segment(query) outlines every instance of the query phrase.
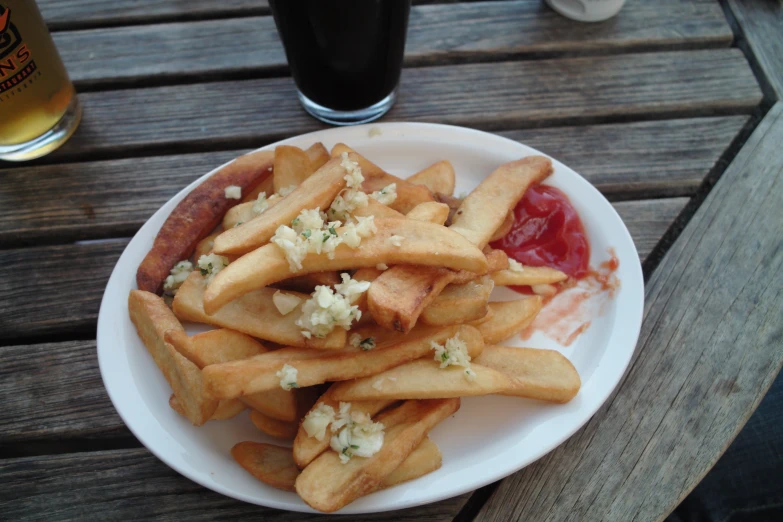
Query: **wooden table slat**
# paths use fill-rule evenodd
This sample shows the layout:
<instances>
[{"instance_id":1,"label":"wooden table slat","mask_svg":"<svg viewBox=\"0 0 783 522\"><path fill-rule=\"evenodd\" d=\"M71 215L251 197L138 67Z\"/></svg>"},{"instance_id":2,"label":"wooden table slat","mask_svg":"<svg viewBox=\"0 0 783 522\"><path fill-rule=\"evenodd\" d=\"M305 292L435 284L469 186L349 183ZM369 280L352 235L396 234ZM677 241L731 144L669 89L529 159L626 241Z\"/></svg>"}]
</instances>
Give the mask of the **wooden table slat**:
<instances>
[{"instance_id":1,"label":"wooden table slat","mask_svg":"<svg viewBox=\"0 0 783 522\"><path fill-rule=\"evenodd\" d=\"M4 517L10 520L28 519L65 520L77 519L106 520L135 520L139 519L209 521L243 516L271 522L312 522L324 520L324 515L275 510L235 500L206 489L178 474L144 449L131 449L0 460L0 475L4 478L0 498ZM465 494L454 498L406 510L350 517L336 516L334 521L359 520L374 522L444 522L452 520L464 505L471 494ZM258 488L268 488L259 482Z\"/></svg>"},{"instance_id":2,"label":"wooden table slat","mask_svg":"<svg viewBox=\"0 0 783 522\"><path fill-rule=\"evenodd\" d=\"M745 423L780 370L783 358L780 312L783 301L783 228L783 167L779 159L783 133L783 104L778 103L765 117L669 251L647 285L644 323L634 359L618 390L589 422L563 445L539 461L503 481L480 512L476 522L515 520L645 520L665 516L701 480Z\"/></svg>"},{"instance_id":3,"label":"wooden table slat","mask_svg":"<svg viewBox=\"0 0 783 522\"><path fill-rule=\"evenodd\" d=\"M406 51L406 65L436 64L446 62L508 58L514 56L572 53L597 53L705 47L730 46L733 36L719 5L711 0L684 3L679 0L663 0L654 3L632 0L625 8L622 16L607 24L579 24L560 16L539 1L506 1L417 6L412 9ZM81 87L105 86L119 83L137 85L152 81L157 83L187 78L220 79L232 74L253 74L279 72L286 68L285 56L272 16L263 16L62 32L53 36L73 80Z\"/></svg>"},{"instance_id":4,"label":"wooden table slat","mask_svg":"<svg viewBox=\"0 0 783 522\"><path fill-rule=\"evenodd\" d=\"M16 246L133 235L148 217L182 188L202 174L239 155L245 151L222 151L218 152L14 168L0 171L0 245ZM747 120L744 116L721 117L573 127L563 127L503 132L502 135L542 150L575 169L611 198L629 199L692 195ZM56 198L41 198L42 194L57 193Z\"/></svg>"},{"instance_id":5,"label":"wooden table slat","mask_svg":"<svg viewBox=\"0 0 783 522\"><path fill-rule=\"evenodd\" d=\"M638 54L418 68L403 71L399 100L385 120L438 122L494 130L621 119L748 113L761 101L761 93L743 54L734 48L677 52ZM98 92L81 94L85 114L80 128L67 144L47 158L48 162L69 158L89 158L93 153L106 156L153 151L179 152L184 148L203 150L220 146L238 148L262 144L287 136L324 128L300 108L290 77Z\"/></svg>"}]
</instances>

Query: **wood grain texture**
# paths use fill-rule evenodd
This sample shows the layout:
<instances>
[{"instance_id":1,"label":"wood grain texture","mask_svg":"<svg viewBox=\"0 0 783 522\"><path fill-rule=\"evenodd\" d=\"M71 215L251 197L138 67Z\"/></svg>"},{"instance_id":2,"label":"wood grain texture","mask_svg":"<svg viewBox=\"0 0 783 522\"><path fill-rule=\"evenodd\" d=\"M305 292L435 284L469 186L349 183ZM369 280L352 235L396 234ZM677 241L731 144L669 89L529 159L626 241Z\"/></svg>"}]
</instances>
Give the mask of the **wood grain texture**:
<instances>
[{"instance_id":1,"label":"wood grain texture","mask_svg":"<svg viewBox=\"0 0 783 522\"><path fill-rule=\"evenodd\" d=\"M224 151L211 153L177 155L15 168L0 170L0 245L13 246L113 237L129 237L165 202L194 179L246 151ZM587 178L609 197L626 199L692 195L747 119L742 116L572 127L564 127L505 132L500 134L537 148L559 159Z\"/></svg>"},{"instance_id":2,"label":"wood grain texture","mask_svg":"<svg viewBox=\"0 0 783 522\"><path fill-rule=\"evenodd\" d=\"M675 114L680 117L750 112L761 100L761 93L741 52L735 49L668 52L532 61L416 68L403 71L399 100L385 120L438 122L496 130L612 119L661 118ZM49 162L64 158L82 158L97 153L108 155L142 150L177 151L185 147L202 151L219 146L243 147L325 127L306 114L296 99L291 78L275 78L89 93L82 94L84 117L79 129L63 147L47 158Z\"/></svg>"},{"instance_id":3,"label":"wood grain texture","mask_svg":"<svg viewBox=\"0 0 783 522\"><path fill-rule=\"evenodd\" d=\"M640 0L631 1L624 9L622 16L607 24L575 24L546 7L542 2L525 0L418 6L411 10L405 64L428 64L472 60L493 60L528 55L575 53L627 52L641 50L727 46L732 42L732 33L718 4L711 0L684 3L679 0L662 0L654 4ZM110 28L56 33L54 39L72 78L79 87L124 83L163 82L182 78L217 79L237 73L248 74L280 72L286 69L286 59L272 16L262 16Z\"/></svg>"},{"instance_id":4,"label":"wood grain texture","mask_svg":"<svg viewBox=\"0 0 783 522\"><path fill-rule=\"evenodd\" d=\"M613 203L615 209L628 227L640 257L640 261L644 261L652 250L657 244L687 203L690 198L671 198L665 199L634 201L628 201Z\"/></svg>"},{"instance_id":5,"label":"wood grain texture","mask_svg":"<svg viewBox=\"0 0 783 522\"><path fill-rule=\"evenodd\" d=\"M770 95L775 101L783 99L783 54L783 3L769 0L726 0L728 5L742 31L745 41L769 84L771 91Z\"/></svg>"},{"instance_id":6,"label":"wood grain texture","mask_svg":"<svg viewBox=\"0 0 783 522\"><path fill-rule=\"evenodd\" d=\"M647 285L644 323L634 359L618 390L586 425L555 451L502 482L477 517L476 521L527 520L659 520L666 516L715 463L759 403L783 364L783 332L780 325L780 311L783 304L783 230L783 166L780 162L780 144L783 140L783 106L779 102L765 117L664 258Z\"/></svg>"},{"instance_id":7,"label":"wood grain texture","mask_svg":"<svg viewBox=\"0 0 783 522\"><path fill-rule=\"evenodd\" d=\"M18 441L83 437L131 435L114 409L103 386L98 367L95 341L75 341L70 342L0 347L0 359L2 363L0 386L0 400L4 406L0 411L0 444Z\"/></svg>"},{"instance_id":8,"label":"wood grain texture","mask_svg":"<svg viewBox=\"0 0 783 522\"><path fill-rule=\"evenodd\" d=\"M133 449L2 460L0 470L4 486L0 492L0 507L8 520L29 519L64 520L88 518L94 520L136 520L140 519L210 521L220 519L242 519L278 522L312 522L325 520L324 515L274 510L235 500L210 491L179 475L144 449ZM367 515L333 517L335 521L402 522L450 522L471 495L465 495L412 509Z\"/></svg>"}]
</instances>

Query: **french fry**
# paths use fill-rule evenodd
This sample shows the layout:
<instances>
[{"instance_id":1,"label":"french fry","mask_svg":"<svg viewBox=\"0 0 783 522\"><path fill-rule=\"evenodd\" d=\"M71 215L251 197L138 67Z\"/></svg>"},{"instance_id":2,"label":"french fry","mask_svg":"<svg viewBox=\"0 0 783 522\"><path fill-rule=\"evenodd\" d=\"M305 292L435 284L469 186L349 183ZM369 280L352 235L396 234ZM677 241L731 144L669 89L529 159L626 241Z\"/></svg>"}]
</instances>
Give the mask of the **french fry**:
<instances>
[{"instance_id":1,"label":"french fry","mask_svg":"<svg viewBox=\"0 0 783 522\"><path fill-rule=\"evenodd\" d=\"M368 160L346 145L341 143L334 146L331 152L333 158L340 157L343 152L355 153L363 174L365 181L362 185L362 190L368 194L381 189L392 183L396 184L397 197L390 207L406 215L414 207L420 203L427 201L435 201L434 197L427 187L411 183L390 174Z\"/></svg>"},{"instance_id":2,"label":"french fry","mask_svg":"<svg viewBox=\"0 0 783 522\"><path fill-rule=\"evenodd\" d=\"M399 407L411 410L404 422L387 427L382 448L372 456L367 458L355 458L343 464L336 453L332 451L324 452L302 471L296 479L295 488L300 497L311 507L324 512L334 512L356 499L377 489L386 477L399 467L402 463L424 439L433 427L459 409L460 404L458 399L407 402ZM379 419L386 427L389 420Z\"/></svg>"},{"instance_id":3,"label":"french fry","mask_svg":"<svg viewBox=\"0 0 783 522\"><path fill-rule=\"evenodd\" d=\"M260 215L253 210L253 208L257 201L250 201L241 203L230 209L226 213L223 219L222 225L224 230L232 229L250 221ZM274 207L278 203L283 199L278 196L267 198L267 209Z\"/></svg>"},{"instance_id":4,"label":"french fry","mask_svg":"<svg viewBox=\"0 0 783 522\"><path fill-rule=\"evenodd\" d=\"M262 191L268 195L274 194L273 183L273 151L265 151L270 156L268 171L269 175L266 176L264 180L260 183L252 190L246 193L243 190L242 197L242 203L255 202Z\"/></svg>"},{"instance_id":5,"label":"french fry","mask_svg":"<svg viewBox=\"0 0 783 522\"><path fill-rule=\"evenodd\" d=\"M531 323L542 307L542 300L540 296L530 296L514 301L494 302L488 303L492 313L490 320L470 323L479 330L486 344L497 344L513 336L521 331Z\"/></svg>"},{"instance_id":6,"label":"french fry","mask_svg":"<svg viewBox=\"0 0 783 522\"><path fill-rule=\"evenodd\" d=\"M300 327L296 326L295 322L301 315L301 305L285 316L281 315L273 303L272 296L277 290L273 288L263 288L248 293L234 300L211 315L207 315L204 310L204 299L205 291L204 280L198 272L193 272L180 287L173 301L173 309L176 316L182 320L208 324L231 329L262 339L289 346L296 346L330 350L343 348L346 340L346 330L337 328L324 338L315 338L307 339L302 336ZM310 297L302 294L298 296L305 300Z\"/></svg>"},{"instance_id":7,"label":"french fry","mask_svg":"<svg viewBox=\"0 0 783 522\"><path fill-rule=\"evenodd\" d=\"M432 193L439 193L451 196L454 192L456 181L455 171L451 163L446 160L438 162L407 178L408 183L418 184L426 186Z\"/></svg>"},{"instance_id":8,"label":"french fry","mask_svg":"<svg viewBox=\"0 0 783 522\"><path fill-rule=\"evenodd\" d=\"M206 255L212 252L212 250L214 243L214 239L222 232L222 228L219 226L217 229L197 243L196 247L193 254L193 259L196 263L202 255Z\"/></svg>"},{"instance_id":9,"label":"french fry","mask_svg":"<svg viewBox=\"0 0 783 522\"><path fill-rule=\"evenodd\" d=\"M240 442L232 448L232 455L241 466L259 480L273 487L287 491L295 491L295 481L299 474L299 470L293 462L290 449L263 443L249 442ZM383 489L418 478L440 468L442 461L442 456L437 445L427 436L402 463L398 468L384 478L377 489Z\"/></svg>"},{"instance_id":10,"label":"french fry","mask_svg":"<svg viewBox=\"0 0 783 522\"><path fill-rule=\"evenodd\" d=\"M283 280L273 285L277 288L308 294L312 293L317 285L333 286L342 282L338 273L333 270L328 272L316 272Z\"/></svg>"},{"instance_id":11,"label":"french fry","mask_svg":"<svg viewBox=\"0 0 783 522\"><path fill-rule=\"evenodd\" d=\"M501 392L503 394L559 403L569 402L578 393L581 383L579 375L573 365L565 356L554 350L509 347L501 346L487 346L483 352L475 359L476 363L501 372L513 377L515 382L512 389Z\"/></svg>"},{"instance_id":12,"label":"french fry","mask_svg":"<svg viewBox=\"0 0 783 522\"><path fill-rule=\"evenodd\" d=\"M435 202L434 201L421 203L410 210L405 217L411 219L443 225L448 217L449 213L449 208L446 204Z\"/></svg>"},{"instance_id":13,"label":"french fry","mask_svg":"<svg viewBox=\"0 0 783 522\"><path fill-rule=\"evenodd\" d=\"M421 312L421 319L423 323L433 326L443 326L464 323L480 319L487 315L489 297L495 285L488 275L461 285L450 284Z\"/></svg>"},{"instance_id":14,"label":"french fry","mask_svg":"<svg viewBox=\"0 0 783 522\"><path fill-rule=\"evenodd\" d=\"M184 332L177 330L167 332L165 338L182 355L202 369L208 365L244 359L269 352L263 345L245 334L227 329L217 329L188 337ZM279 388L260 393L247 395L240 398L241 402L255 410L269 417L285 422L293 422L297 420L298 403L294 393Z\"/></svg>"},{"instance_id":15,"label":"french fry","mask_svg":"<svg viewBox=\"0 0 783 522\"><path fill-rule=\"evenodd\" d=\"M471 364L470 370L475 374L471 381L466 378L467 368L460 366L450 366L440 369L438 363L432 359L422 358L371 376L335 384L335 388L332 395L337 401L399 400L406 399L434 399L486 395L515 391L515 380L503 372L477 364Z\"/></svg>"},{"instance_id":16,"label":"french fry","mask_svg":"<svg viewBox=\"0 0 783 522\"><path fill-rule=\"evenodd\" d=\"M330 382L346 380L372 375L431 353L430 342L444 343L448 339L457 335L467 344L469 352L480 353L484 343L477 328L465 325L451 327L432 329L423 328L399 341L390 342L368 351L357 350L331 353L324 351L320 357L305 353L306 359L285 358L291 353L283 349L242 360L208 366L203 369L204 388L209 395L216 398L227 399L278 388L281 380L276 374L286 363L297 370L296 382L299 388Z\"/></svg>"},{"instance_id":17,"label":"french fry","mask_svg":"<svg viewBox=\"0 0 783 522\"><path fill-rule=\"evenodd\" d=\"M485 246L498 228L502 225L509 211L513 209L522 197L529 186L540 182L553 172L550 159L540 156L532 156L501 165L486 178L465 198L457 211L450 228L467 238L481 249Z\"/></svg>"},{"instance_id":18,"label":"french fry","mask_svg":"<svg viewBox=\"0 0 783 522\"><path fill-rule=\"evenodd\" d=\"M234 417L246 409L248 408L244 403L237 399L232 399L228 400L220 400L215 411L212 415L209 420L226 420ZM184 409L174 394L171 394L169 400L169 404L171 408L182 416L187 418Z\"/></svg>"},{"instance_id":19,"label":"french fry","mask_svg":"<svg viewBox=\"0 0 783 522\"><path fill-rule=\"evenodd\" d=\"M240 201L225 197L225 188L232 185L239 186L243 193L253 188L268 176L272 158L270 152L262 151L241 156L219 170L204 182L191 191L172 211L157 234L152 247L138 268L136 278L138 289L160 294L163 283L176 263L190 257L199 241L210 233L220 222L225 212Z\"/></svg>"},{"instance_id":20,"label":"french fry","mask_svg":"<svg viewBox=\"0 0 783 522\"><path fill-rule=\"evenodd\" d=\"M184 331L181 324L159 296L146 291L132 290L129 296L128 305L130 316L140 337L171 387L188 419L196 426L203 425L214 413L218 405L218 401L204 394L202 384L202 372L197 366L177 352L172 345L165 341L164 336L167 331Z\"/></svg>"},{"instance_id":21,"label":"french fry","mask_svg":"<svg viewBox=\"0 0 783 522\"><path fill-rule=\"evenodd\" d=\"M377 233L362 240L361 248L353 249L344 244L338 245L331 260L326 253L318 254L310 253L302 261L302 269L292 274L283 250L271 242L239 258L218 273L208 287L204 295L204 310L211 315L218 311L221 307L246 293L272 284L292 276L315 272L377 266L380 262L388 265L402 263L449 268L485 273L487 266L487 260L483 253L458 234L438 225L406 219L376 219ZM404 238L398 246L389 239L395 234Z\"/></svg>"},{"instance_id":22,"label":"french fry","mask_svg":"<svg viewBox=\"0 0 783 522\"><path fill-rule=\"evenodd\" d=\"M254 425L261 431L272 437L287 439L292 439L296 436L298 427L298 422L288 422L273 418L255 410L251 410L250 414L250 418Z\"/></svg>"},{"instance_id":23,"label":"french fry","mask_svg":"<svg viewBox=\"0 0 783 522\"><path fill-rule=\"evenodd\" d=\"M328 207L337 194L344 188L346 183L344 178L347 172L341 164L341 158L334 158L305 180L292 192L275 205L242 226L226 230L215 239L214 251L219 254L244 254L268 242L280 225L289 224L303 209L324 208ZM356 161L356 155L349 158Z\"/></svg>"},{"instance_id":24,"label":"french fry","mask_svg":"<svg viewBox=\"0 0 783 522\"><path fill-rule=\"evenodd\" d=\"M494 315L494 311L492 307L488 307L487 312L487 313L484 317L471 321L470 324L475 327L476 327L484 322L486 322L490 320L493 316Z\"/></svg>"},{"instance_id":25,"label":"french fry","mask_svg":"<svg viewBox=\"0 0 783 522\"><path fill-rule=\"evenodd\" d=\"M448 205L450 210L446 225L450 226L462 202L462 199L440 193L434 193L435 200Z\"/></svg>"},{"instance_id":26,"label":"french fry","mask_svg":"<svg viewBox=\"0 0 783 522\"><path fill-rule=\"evenodd\" d=\"M331 159L329 152L321 142L316 142L307 149L305 151L310 161L314 173Z\"/></svg>"},{"instance_id":27,"label":"french fry","mask_svg":"<svg viewBox=\"0 0 783 522\"><path fill-rule=\"evenodd\" d=\"M495 231L490 239L490 243L491 242L498 240L504 237L508 234L512 227L515 219L514 214L512 209L507 214L505 219L501 225Z\"/></svg>"},{"instance_id":28,"label":"french fry","mask_svg":"<svg viewBox=\"0 0 783 522\"><path fill-rule=\"evenodd\" d=\"M501 286L528 286L558 283L568 279L568 275L556 269L548 267L537 267L523 266L523 270L518 272L507 269L493 272L491 276L496 285Z\"/></svg>"},{"instance_id":29,"label":"french fry","mask_svg":"<svg viewBox=\"0 0 783 522\"><path fill-rule=\"evenodd\" d=\"M509 265L507 254L503 251L498 249L493 249L486 247L484 250L488 265L488 273L493 274L498 271L507 269ZM474 273L465 271L458 271L455 276L451 284L464 284L474 280L478 277L482 277Z\"/></svg>"},{"instance_id":30,"label":"french fry","mask_svg":"<svg viewBox=\"0 0 783 522\"><path fill-rule=\"evenodd\" d=\"M293 458L297 466L301 469L305 468L308 464L324 451L329 448L330 440L332 433L331 429L327 429L324 437L321 441L314 437L309 436L300 423L293 445ZM353 412L365 413L372 416L392 404L395 401L383 400L381 401L368 401L354 402L351 407ZM317 408L322 404L332 407L335 411L339 411L339 401L335 401L331 396L331 391L336 385L332 385L327 392L323 394L313 406L313 410Z\"/></svg>"},{"instance_id":31,"label":"french fry","mask_svg":"<svg viewBox=\"0 0 783 522\"><path fill-rule=\"evenodd\" d=\"M406 217L405 215L379 202L373 198L368 198L368 202L367 206L358 208L352 213L355 216L364 217L371 216L375 216L376 219L383 218L394 218L401 219Z\"/></svg>"},{"instance_id":32,"label":"french fry","mask_svg":"<svg viewBox=\"0 0 783 522\"><path fill-rule=\"evenodd\" d=\"M279 192L282 189L299 185L306 179L316 171L312 167L310 159L307 153L298 147L286 145L280 145L275 148L275 155L273 177L273 185L275 193Z\"/></svg>"}]
</instances>

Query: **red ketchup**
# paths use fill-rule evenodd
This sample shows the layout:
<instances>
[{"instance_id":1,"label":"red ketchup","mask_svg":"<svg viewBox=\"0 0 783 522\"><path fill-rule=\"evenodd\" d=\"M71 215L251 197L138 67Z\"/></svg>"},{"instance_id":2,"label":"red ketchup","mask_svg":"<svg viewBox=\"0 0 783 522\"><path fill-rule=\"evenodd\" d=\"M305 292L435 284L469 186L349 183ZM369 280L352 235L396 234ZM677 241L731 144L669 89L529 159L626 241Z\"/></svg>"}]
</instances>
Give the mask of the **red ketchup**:
<instances>
[{"instance_id":1,"label":"red ketchup","mask_svg":"<svg viewBox=\"0 0 783 522\"><path fill-rule=\"evenodd\" d=\"M589 272L590 247L581 220L565 194L553 187L545 185L538 185L528 189L523 198L514 209L514 223L506 236L492 243L493 248L502 249L510 257L527 266L547 266L555 268L576 279L584 278ZM511 287L524 293L530 293L529 287Z\"/></svg>"}]
</instances>

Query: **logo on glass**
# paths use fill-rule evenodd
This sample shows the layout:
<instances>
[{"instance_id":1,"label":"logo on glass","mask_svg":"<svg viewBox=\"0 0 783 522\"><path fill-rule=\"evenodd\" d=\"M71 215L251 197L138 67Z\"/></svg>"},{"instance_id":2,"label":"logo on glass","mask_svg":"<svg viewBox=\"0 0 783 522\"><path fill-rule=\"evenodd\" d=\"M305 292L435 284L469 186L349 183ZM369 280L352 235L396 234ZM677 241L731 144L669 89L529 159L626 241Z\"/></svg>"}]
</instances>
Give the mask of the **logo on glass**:
<instances>
[{"instance_id":1,"label":"logo on glass","mask_svg":"<svg viewBox=\"0 0 783 522\"><path fill-rule=\"evenodd\" d=\"M29 50L22 40L19 30L12 22L11 9L0 5L0 94L20 84L32 74L37 68Z\"/></svg>"}]
</instances>

